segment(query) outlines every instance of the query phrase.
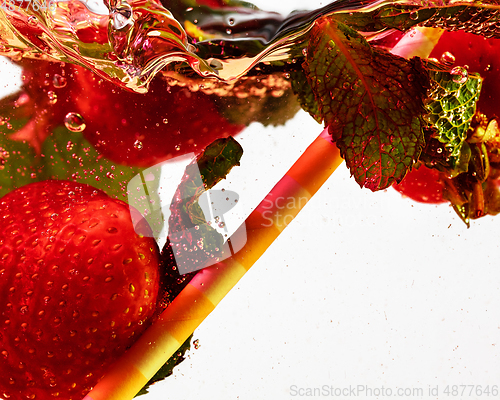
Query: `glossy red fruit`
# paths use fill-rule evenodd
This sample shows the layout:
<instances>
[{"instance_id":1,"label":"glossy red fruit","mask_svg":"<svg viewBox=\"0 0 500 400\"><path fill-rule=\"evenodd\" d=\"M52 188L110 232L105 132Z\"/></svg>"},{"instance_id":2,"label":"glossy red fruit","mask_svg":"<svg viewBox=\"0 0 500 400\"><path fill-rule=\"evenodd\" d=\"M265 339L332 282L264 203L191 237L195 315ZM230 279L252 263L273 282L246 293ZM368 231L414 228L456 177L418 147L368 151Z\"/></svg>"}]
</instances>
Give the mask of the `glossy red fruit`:
<instances>
[{"instance_id":1,"label":"glossy red fruit","mask_svg":"<svg viewBox=\"0 0 500 400\"><path fill-rule=\"evenodd\" d=\"M40 155L43 142L55 127L64 125L67 114L82 116L85 126L82 134L105 157L117 163L132 166L148 167L173 157L202 150L216 139L235 135L242 130L245 126L232 124L220 115L211 97L200 92L190 92L187 88L171 87L160 77L154 79L147 94L138 94L121 89L115 85L95 75L91 71L74 65L31 60L23 61L24 87L25 93L21 94L12 113L12 118L31 117L28 123L19 131L12 134L11 139L29 142ZM64 84L57 83L62 79Z\"/></svg>"},{"instance_id":2,"label":"glossy red fruit","mask_svg":"<svg viewBox=\"0 0 500 400\"><path fill-rule=\"evenodd\" d=\"M487 39L481 36L463 32L464 31L458 31L454 32L444 32L430 56L439 59L446 52L451 53L455 58L454 66L468 66L468 72L478 72L484 79L480 98L478 102L478 110L483 113L489 118L500 117L500 81L498 77L500 73L500 39Z\"/></svg>"},{"instance_id":3,"label":"glossy red fruit","mask_svg":"<svg viewBox=\"0 0 500 400\"><path fill-rule=\"evenodd\" d=\"M102 376L109 365L120 357L123 353L147 327L155 310L159 288L159 253L154 239L139 236L134 232L128 205L88 185L65 181L44 181L19 188L0 199L0 397L11 400L81 399Z\"/></svg>"},{"instance_id":4,"label":"glossy red fruit","mask_svg":"<svg viewBox=\"0 0 500 400\"><path fill-rule=\"evenodd\" d=\"M417 202L437 204L447 202L443 198L443 193L444 183L438 171L421 165L418 169L414 169L408 173L400 184L394 184L393 186L395 190Z\"/></svg>"},{"instance_id":5,"label":"glossy red fruit","mask_svg":"<svg viewBox=\"0 0 500 400\"><path fill-rule=\"evenodd\" d=\"M171 87L159 77L152 82L147 94L138 94L125 91L81 68L74 68L73 76L75 89L71 94L75 105L74 109L85 119L86 127L83 133L86 139L90 141L99 152L109 159L121 164L146 167L171 158L191 152L198 152L217 139L235 135L242 130L244 126L231 124L220 115L210 97L200 92L193 92L177 86Z\"/></svg>"}]
</instances>

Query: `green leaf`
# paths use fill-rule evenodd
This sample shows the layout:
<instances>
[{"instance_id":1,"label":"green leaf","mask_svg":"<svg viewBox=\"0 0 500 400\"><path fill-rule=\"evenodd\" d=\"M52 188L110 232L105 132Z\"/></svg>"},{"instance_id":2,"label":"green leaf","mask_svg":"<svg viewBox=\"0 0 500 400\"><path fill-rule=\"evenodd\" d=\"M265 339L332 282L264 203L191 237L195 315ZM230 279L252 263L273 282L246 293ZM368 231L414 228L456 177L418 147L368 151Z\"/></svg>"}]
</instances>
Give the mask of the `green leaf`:
<instances>
[{"instance_id":1,"label":"green leaf","mask_svg":"<svg viewBox=\"0 0 500 400\"><path fill-rule=\"evenodd\" d=\"M291 73L292 85L292 90L298 97L299 102L303 110L307 111L318 123L322 123L322 117L320 116L319 105L314 95L312 88L307 81L307 77L303 71L297 71Z\"/></svg>"},{"instance_id":2,"label":"green leaf","mask_svg":"<svg viewBox=\"0 0 500 400\"><path fill-rule=\"evenodd\" d=\"M18 119L10 118L11 129L7 129L7 124L0 125L0 197L15 189L30 183L51 179L70 180L89 184L104 191L109 195L126 201L126 188L129 181L139 170L115 164L103 157L84 139L82 134L69 131L64 127L59 127L54 130L45 141L42 147L42 154L37 156L29 144L9 139L11 134L15 132L26 124L26 119Z\"/></svg>"},{"instance_id":3,"label":"green leaf","mask_svg":"<svg viewBox=\"0 0 500 400\"><path fill-rule=\"evenodd\" d=\"M467 137L467 133L476 111L476 104L479 98L482 82L481 77L477 74L468 74L466 70L460 67L454 68L451 72L445 71L436 64L429 63L428 71L431 79L431 87L428 98L424 103L428 112L426 119L430 125L434 127L435 133L432 137L443 145L436 147L440 159L444 158L449 170L456 169L460 164L462 147Z\"/></svg>"},{"instance_id":4,"label":"green leaf","mask_svg":"<svg viewBox=\"0 0 500 400\"><path fill-rule=\"evenodd\" d=\"M317 99L321 114L357 182L362 186L375 190L383 189L402 179L418 158L425 143L422 129L425 124L422 118L423 110L423 101L428 85L428 77L423 68L419 59L407 60L370 46L363 36L345 25L334 20L323 19L315 25L311 33L307 59L304 65L309 81Z\"/></svg>"},{"instance_id":5,"label":"green leaf","mask_svg":"<svg viewBox=\"0 0 500 400\"><path fill-rule=\"evenodd\" d=\"M111 196L127 201L126 189L129 181L143 169L122 166L111 161L101 155L94 148L83 136L81 132L72 132L61 126L53 130L53 132L45 141L42 148L42 155L37 166L37 180L58 179L66 179L88 184L102 190Z\"/></svg>"},{"instance_id":6,"label":"green leaf","mask_svg":"<svg viewBox=\"0 0 500 400\"><path fill-rule=\"evenodd\" d=\"M374 9L360 10L356 12L340 13L335 14L336 19L359 31L366 32L376 32L392 28L405 31L417 25L448 30L462 30L487 37L500 38L500 5L493 2L479 2L467 4L451 4L450 0L443 4L437 5L422 1L407 1L406 3L390 4Z\"/></svg>"},{"instance_id":7,"label":"green leaf","mask_svg":"<svg viewBox=\"0 0 500 400\"><path fill-rule=\"evenodd\" d=\"M170 207L169 230L169 242L178 267L184 271L203 268L208 265L221 254L224 241L222 235L209 225L198 202L200 196L207 190L213 187L228 174L233 167L239 165L243 150L237 141L231 137L217 140L210 145L194 160L187 166L182 180L175 193Z\"/></svg>"}]
</instances>

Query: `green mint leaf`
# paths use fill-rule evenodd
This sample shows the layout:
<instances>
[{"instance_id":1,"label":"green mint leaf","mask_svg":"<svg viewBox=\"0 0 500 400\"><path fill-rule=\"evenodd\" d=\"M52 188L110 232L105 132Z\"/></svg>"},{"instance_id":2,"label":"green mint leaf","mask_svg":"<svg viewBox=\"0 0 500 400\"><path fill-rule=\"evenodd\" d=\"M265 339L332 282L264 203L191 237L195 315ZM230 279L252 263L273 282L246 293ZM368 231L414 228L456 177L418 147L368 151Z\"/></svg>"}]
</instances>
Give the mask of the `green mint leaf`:
<instances>
[{"instance_id":1,"label":"green mint leaf","mask_svg":"<svg viewBox=\"0 0 500 400\"><path fill-rule=\"evenodd\" d=\"M239 162L243 154L243 150L240 144L232 137L227 137L229 138L218 139L208 146L197 158L196 162L200 171L204 186L203 191L211 188L227 176L227 175L234 166L240 166Z\"/></svg>"},{"instance_id":2,"label":"green mint leaf","mask_svg":"<svg viewBox=\"0 0 500 400\"><path fill-rule=\"evenodd\" d=\"M422 1L405 4L389 4L367 12L360 12L338 13L335 18L359 31L368 32L375 32L391 28L405 31L417 25L448 30L462 30L488 37L500 38L500 23L499 5L494 3L452 4L445 4L438 6L429 6L427 2Z\"/></svg>"},{"instance_id":3,"label":"green mint leaf","mask_svg":"<svg viewBox=\"0 0 500 400\"><path fill-rule=\"evenodd\" d=\"M171 251L175 258L178 267L184 271L203 268L208 265L221 254L224 241L223 236L208 224L204 214L198 202L200 196L207 190L213 187L227 175L233 167L239 165L243 150L237 141L231 137L223 139L218 139L210 145L194 160L187 166L182 180L175 193L170 207L169 230L169 248L162 250L167 253Z\"/></svg>"},{"instance_id":4,"label":"green mint leaf","mask_svg":"<svg viewBox=\"0 0 500 400\"><path fill-rule=\"evenodd\" d=\"M439 145L433 144L433 151L439 160L444 162L451 175L458 175L458 173L464 172L462 151L462 147L467 137L467 133L476 112L476 104L479 98L483 79L477 74L468 74L464 68L458 66L451 71L445 71L436 64L428 63L428 70L431 81L431 87L428 96L424 103L427 110L426 120L434 129L433 139L438 141Z\"/></svg>"},{"instance_id":5,"label":"green mint leaf","mask_svg":"<svg viewBox=\"0 0 500 400\"><path fill-rule=\"evenodd\" d=\"M319 109L319 105L315 98L314 93L307 79L306 74L302 71L291 72L292 85L292 89L294 93L298 96L299 103L303 110L307 111L318 123L322 123L322 118Z\"/></svg>"},{"instance_id":6,"label":"green mint leaf","mask_svg":"<svg viewBox=\"0 0 500 400\"><path fill-rule=\"evenodd\" d=\"M308 50L308 55L304 67L320 108L320 112L356 180L360 185L375 191L386 188L394 182L399 182L418 158L425 143L422 129L425 124L422 118L423 110L423 101L428 83L428 77L422 67L419 59L406 60L402 58L372 47L360 34L347 26L334 20L323 19L312 29Z\"/></svg>"}]
</instances>

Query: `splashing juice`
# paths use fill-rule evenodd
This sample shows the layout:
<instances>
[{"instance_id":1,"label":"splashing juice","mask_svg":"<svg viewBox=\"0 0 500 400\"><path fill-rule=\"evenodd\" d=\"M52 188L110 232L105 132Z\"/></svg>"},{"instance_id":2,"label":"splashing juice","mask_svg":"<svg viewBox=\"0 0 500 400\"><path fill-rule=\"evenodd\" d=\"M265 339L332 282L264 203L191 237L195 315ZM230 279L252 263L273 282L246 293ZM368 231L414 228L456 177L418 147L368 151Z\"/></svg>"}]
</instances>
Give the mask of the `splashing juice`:
<instances>
[{"instance_id":1,"label":"splashing juice","mask_svg":"<svg viewBox=\"0 0 500 400\"><path fill-rule=\"evenodd\" d=\"M388 1L374 2L340 1L287 15L255 9L244 4L213 0L199 4L151 1L59 1L34 2L6 0L0 6L0 52L23 68L23 90L0 101L2 140L0 144L0 196L35 182L59 179L88 184L114 198L127 200L127 183L155 165L187 154L198 153L217 139L233 136L244 144L243 173L231 172L226 183L233 192L250 194L238 202L242 220L268 192L323 127L298 109L297 87L304 62L314 52L308 47L311 30L320 18L338 13L342 22L359 30L368 41L390 50L400 38L388 22L378 18L377 10L393 4ZM447 345L433 339L461 329L474 331L473 324L451 321L442 329L416 334L415 322L437 318L430 310L437 304L468 302L471 296L498 291L494 285L477 291L465 286L477 265L491 265L490 257L499 244L486 243L478 237L440 220L446 229L436 225L434 211L416 206L410 210L388 192L380 203L364 197L340 178L327 184L323 203L290 228L270 255L272 261L252 279L246 295L248 304L259 305L243 317L237 306L242 301L230 293L227 304L221 304L222 322L208 319L193 347L195 356L179 366L183 372L153 388L146 398L164 398L167 392L178 398L205 398L197 379L203 376L212 392L242 398L295 396L319 388L325 392L352 386L369 390L368 382L379 382L380 374L391 373L393 386L414 385L407 376L418 376L418 382L435 383L435 379L418 368L419 355L393 335L398 328L429 358L449 359L449 369L460 363L448 354ZM21 387L12 377L0 390L3 399L46 398L82 399L102 371L93 371L77 382L70 381L68 395L60 388L69 383L72 371L86 361L68 362L62 384L47 366L34 380L25 362L38 354L39 348L27 347L27 356L15 364L23 371ZM9 363L13 356L8 348L43 339L41 331L19 336L2 331L0 353ZM475 75L446 55L458 92L463 92ZM346 92L362 97L363 82L344 76L342 83L328 92L332 99ZM254 360L270 376L278 369L276 382L242 367L242 360ZM6 316L12 307L28 314L29 302L15 304L2 294L0 310ZM496 341L490 314L480 317L486 332L482 344ZM406 246L410 241L436 255L433 261L418 251L410 256ZM442 238L454 231L457 242L442 244L427 237L430 230ZM426 13L403 9L409 25L421 22ZM373 304L377 304L376 315L398 316L388 328L373 317ZM436 283L443 276L452 279L463 290L451 291ZM396 350L375 349L369 335L384 345L391 336ZM354 339L350 341L330 325L346 324ZM470 307L480 315L490 301L486 296ZM239 330L236 335L221 326L250 325L256 328ZM491 371L500 372L493 356L483 356ZM405 227L419 225L421 237L410 237ZM324 320L340 304L352 304L350 308ZM332 243L342 243L343 257L332 253ZM420 283L421 296L416 302L411 281ZM304 325L282 311L292 306ZM90 337L101 329L100 325L82 327ZM459 375L435 369L452 383ZM456 306L441 309L440 315L456 315ZM492 271L482 271L488 278L482 285L497 281ZM303 96L299 102L318 118L314 109ZM72 282L87 275L70 268ZM290 260L283 257L291 251L289 243L300 248ZM126 284L127 295L138 293L137 284ZM361 369L377 371L368 378L352 360L362 362ZM499 231L489 220L482 223L490 233ZM51 303L48 293L31 304ZM332 295L331 288L339 287L339 278L345 293ZM258 396L253 391L255 382L265 380ZM391 245L392 262L382 250L390 241ZM443 300L430 305L425 292ZM491 385L498 374L480 375ZM430 262L438 273L418 269ZM405 369L393 366L395 351ZM278 199L278 207L290 205L291 199ZM473 369L474 356L461 355ZM401 259L413 276L401 273ZM395 100L392 109L403 110L405 105ZM392 133L388 144L403 143ZM26 330L21 320L5 320ZM194 360L197 352L207 358L199 364ZM94 342L89 341L81 345L90 353ZM371 298L366 304L359 300L359 292ZM378 21L372 25L358 16L363 15ZM275 293L284 300L270 300L268 293ZM61 310L69 299L61 299L56 308ZM347 352L332 343L346 343ZM470 344L466 338L456 338L457 343ZM226 343L233 343L237 350L228 351ZM49 397L43 397L40 387L46 387ZM227 382L243 382L237 389ZM309 297L307 308L298 304ZM297 329L302 326L319 326L315 329ZM474 257L465 249L475 247ZM340 46L333 41L329 52ZM274 127L286 124L286 132ZM112 226L102 235L112 235ZM53 212L53 222L61 217ZM315 290L303 289L310 284Z\"/></svg>"}]
</instances>

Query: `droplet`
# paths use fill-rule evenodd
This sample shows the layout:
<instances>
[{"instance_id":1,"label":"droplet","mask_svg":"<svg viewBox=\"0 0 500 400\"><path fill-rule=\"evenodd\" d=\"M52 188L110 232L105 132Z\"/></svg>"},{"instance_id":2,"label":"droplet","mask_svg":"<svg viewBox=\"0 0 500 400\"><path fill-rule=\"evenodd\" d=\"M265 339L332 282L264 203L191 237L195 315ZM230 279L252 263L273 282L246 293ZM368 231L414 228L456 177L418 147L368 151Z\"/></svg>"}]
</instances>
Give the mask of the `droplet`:
<instances>
[{"instance_id":1,"label":"droplet","mask_svg":"<svg viewBox=\"0 0 500 400\"><path fill-rule=\"evenodd\" d=\"M453 68L450 72L452 76L452 81L458 84L462 84L466 82L468 78L468 74L467 70L463 67L459 66Z\"/></svg>"},{"instance_id":2,"label":"droplet","mask_svg":"<svg viewBox=\"0 0 500 400\"><path fill-rule=\"evenodd\" d=\"M418 11L412 11L411 13L410 11L409 18L412 20L418 20L419 16L419 15Z\"/></svg>"},{"instance_id":3,"label":"droplet","mask_svg":"<svg viewBox=\"0 0 500 400\"><path fill-rule=\"evenodd\" d=\"M221 221L218 225L220 227L218 228L223 228L225 225L225 223Z\"/></svg>"},{"instance_id":4,"label":"droplet","mask_svg":"<svg viewBox=\"0 0 500 400\"><path fill-rule=\"evenodd\" d=\"M165 124L168 124L168 120L169 119L165 118L161 121Z\"/></svg>"},{"instance_id":5,"label":"droplet","mask_svg":"<svg viewBox=\"0 0 500 400\"><path fill-rule=\"evenodd\" d=\"M232 30L228 28L227 30L226 28L226 34L230 35L232 32Z\"/></svg>"},{"instance_id":6,"label":"droplet","mask_svg":"<svg viewBox=\"0 0 500 400\"><path fill-rule=\"evenodd\" d=\"M181 146L180 145L176 145L175 148L178 152L181 148Z\"/></svg>"},{"instance_id":7,"label":"droplet","mask_svg":"<svg viewBox=\"0 0 500 400\"><path fill-rule=\"evenodd\" d=\"M143 143L141 141L137 140L134 143L134 148L138 150L142 150L143 148Z\"/></svg>"},{"instance_id":8,"label":"droplet","mask_svg":"<svg viewBox=\"0 0 500 400\"><path fill-rule=\"evenodd\" d=\"M346 82L343 83L343 88L347 90L348 89L350 88L350 83L346 81Z\"/></svg>"},{"instance_id":9,"label":"droplet","mask_svg":"<svg viewBox=\"0 0 500 400\"><path fill-rule=\"evenodd\" d=\"M38 24L38 20L36 16L32 15L28 17L27 21L28 25L32 26L36 26Z\"/></svg>"},{"instance_id":10,"label":"droplet","mask_svg":"<svg viewBox=\"0 0 500 400\"><path fill-rule=\"evenodd\" d=\"M228 23L230 23L228 24L232 26L236 23L235 22L234 18L229 18Z\"/></svg>"},{"instance_id":11,"label":"droplet","mask_svg":"<svg viewBox=\"0 0 500 400\"><path fill-rule=\"evenodd\" d=\"M56 88L62 88L66 86L67 82L66 78L58 74L55 74L53 78L53 86Z\"/></svg>"},{"instance_id":12,"label":"droplet","mask_svg":"<svg viewBox=\"0 0 500 400\"><path fill-rule=\"evenodd\" d=\"M81 132L85 129L86 125L84 120L82 116L79 114L74 112L70 112L65 116L64 123L67 129L73 132Z\"/></svg>"},{"instance_id":13,"label":"droplet","mask_svg":"<svg viewBox=\"0 0 500 400\"><path fill-rule=\"evenodd\" d=\"M69 142L68 140L67 145L66 147L67 151L71 151L73 149L74 145L74 143L70 141Z\"/></svg>"},{"instance_id":14,"label":"droplet","mask_svg":"<svg viewBox=\"0 0 500 400\"><path fill-rule=\"evenodd\" d=\"M307 48L304 47L302 50L302 54L306 57L307 57Z\"/></svg>"},{"instance_id":15,"label":"droplet","mask_svg":"<svg viewBox=\"0 0 500 400\"><path fill-rule=\"evenodd\" d=\"M51 104L55 104L57 101L57 94L53 91L49 91L48 90L47 95L49 99L49 103Z\"/></svg>"},{"instance_id":16,"label":"droplet","mask_svg":"<svg viewBox=\"0 0 500 400\"><path fill-rule=\"evenodd\" d=\"M197 339L193 341L193 346L195 349L199 349L200 345L199 343L199 339Z\"/></svg>"},{"instance_id":17,"label":"droplet","mask_svg":"<svg viewBox=\"0 0 500 400\"><path fill-rule=\"evenodd\" d=\"M447 51L442 54L440 60L443 64L450 65L452 65L455 61L455 56L451 53Z\"/></svg>"},{"instance_id":18,"label":"droplet","mask_svg":"<svg viewBox=\"0 0 500 400\"><path fill-rule=\"evenodd\" d=\"M133 13L132 8L127 2L123 1L119 6L113 10L111 14L113 18L113 25L116 30L120 30L124 28L133 24Z\"/></svg>"}]
</instances>

